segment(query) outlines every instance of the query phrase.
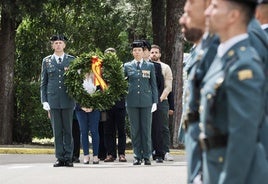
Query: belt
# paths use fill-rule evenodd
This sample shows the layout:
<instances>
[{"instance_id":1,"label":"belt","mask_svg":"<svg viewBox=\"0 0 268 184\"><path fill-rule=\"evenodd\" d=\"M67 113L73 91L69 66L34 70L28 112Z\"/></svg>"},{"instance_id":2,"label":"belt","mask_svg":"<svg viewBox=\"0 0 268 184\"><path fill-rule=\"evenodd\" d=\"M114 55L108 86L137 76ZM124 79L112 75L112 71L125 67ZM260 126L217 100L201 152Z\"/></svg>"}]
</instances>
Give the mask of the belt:
<instances>
[{"instance_id":1,"label":"belt","mask_svg":"<svg viewBox=\"0 0 268 184\"><path fill-rule=\"evenodd\" d=\"M194 122L199 121L199 113L195 111L193 112L187 113L187 117L189 122Z\"/></svg>"},{"instance_id":2,"label":"belt","mask_svg":"<svg viewBox=\"0 0 268 184\"><path fill-rule=\"evenodd\" d=\"M191 112L186 114L186 118L184 120L184 127L186 131L190 124L193 124L199 122L199 113L197 112Z\"/></svg>"},{"instance_id":3,"label":"belt","mask_svg":"<svg viewBox=\"0 0 268 184\"><path fill-rule=\"evenodd\" d=\"M226 135L216 135L214 136L202 138L199 138L199 140L200 146L203 151L207 151L214 148L224 147L228 146L227 145L228 136Z\"/></svg>"}]
</instances>

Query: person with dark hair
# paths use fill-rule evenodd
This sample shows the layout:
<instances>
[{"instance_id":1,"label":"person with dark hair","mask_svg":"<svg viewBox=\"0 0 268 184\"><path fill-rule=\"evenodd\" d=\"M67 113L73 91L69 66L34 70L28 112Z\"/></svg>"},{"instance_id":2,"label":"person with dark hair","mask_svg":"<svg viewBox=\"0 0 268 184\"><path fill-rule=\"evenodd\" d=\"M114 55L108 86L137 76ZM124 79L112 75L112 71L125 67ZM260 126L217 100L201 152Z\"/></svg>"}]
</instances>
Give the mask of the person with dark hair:
<instances>
[{"instance_id":1,"label":"person with dark hair","mask_svg":"<svg viewBox=\"0 0 268 184\"><path fill-rule=\"evenodd\" d=\"M93 160L93 164L99 164L98 151L99 153L99 130L98 130L100 118L100 110L91 108L92 107L85 107L79 106L81 105L77 103L75 109L75 111L80 128L82 146L83 150L84 157L83 162L85 164L89 164L90 160L89 151L89 135L88 137L89 131L90 131L92 138ZM99 90L101 90L100 86L95 84L94 81L94 72L89 72L91 73L87 73L83 82L83 87L89 94L93 94L95 92Z\"/></svg>"},{"instance_id":2,"label":"person with dark hair","mask_svg":"<svg viewBox=\"0 0 268 184\"><path fill-rule=\"evenodd\" d=\"M125 119L126 115L125 98L123 95L120 100L116 101L114 107L113 105L110 109L106 111L107 117L107 121L103 122L104 134L104 139L105 147L107 151L107 155L105 159L104 158L104 162L113 162L117 157L117 148L118 152L119 162L127 162L125 155L126 143L126 126ZM107 54L109 53L116 54L116 50L113 48L107 48L104 53ZM116 140L118 134L118 147L117 146L117 142Z\"/></svg>"},{"instance_id":3,"label":"person with dark hair","mask_svg":"<svg viewBox=\"0 0 268 184\"><path fill-rule=\"evenodd\" d=\"M132 52L134 59L131 61L124 64L124 71L126 78L128 81L128 93L126 97L126 107L130 123L131 133L131 138L134 154L134 158L133 165L141 165L142 160L144 159L144 165L151 165L150 159L152 152L151 132L152 120L152 114L156 109L156 105L158 101L158 94L155 73L154 65L151 63L143 60L144 52L144 43L139 40L135 40L132 44Z\"/></svg>"},{"instance_id":4,"label":"person with dark hair","mask_svg":"<svg viewBox=\"0 0 268 184\"><path fill-rule=\"evenodd\" d=\"M207 184L214 183L240 183L249 184L262 183L268 179L268 165L264 148L259 139L260 127L264 115L265 101L265 76L261 60L256 51L251 45L247 28L254 15L254 10L258 0L212 0L210 6L206 9L205 14L208 20L209 30L214 33L217 33L220 39L220 45L218 46L217 55L203 79L202 84L200 105L199 109L200 113L201 131L199 138L200 143L203 154L203 183Z\"/></svg>"},{"instance_id":5,"label":"person with dark hair","mask_svg":"<svg viewBox=\"0 0 268 184\"><path fill-rule=\"evenodd\" d=\"M73 160L73 145L72 130L73 112L75 104L74 100L67 94L67 90L64 81L64 73L68 68L69 64L74 60L74 56L69 55L64 52L66 45L67 38L63 35L53 35L50 40L52 48L55 53L44 58L42 62L41 81L41 101L43 105L43 109L49 112L49 115L51 120L53 132L54 137L55 153L57 160L54 165L54 167L60 167L64 166L69 167L73 167L72 158Z\"/></svg>"}]
</instances>

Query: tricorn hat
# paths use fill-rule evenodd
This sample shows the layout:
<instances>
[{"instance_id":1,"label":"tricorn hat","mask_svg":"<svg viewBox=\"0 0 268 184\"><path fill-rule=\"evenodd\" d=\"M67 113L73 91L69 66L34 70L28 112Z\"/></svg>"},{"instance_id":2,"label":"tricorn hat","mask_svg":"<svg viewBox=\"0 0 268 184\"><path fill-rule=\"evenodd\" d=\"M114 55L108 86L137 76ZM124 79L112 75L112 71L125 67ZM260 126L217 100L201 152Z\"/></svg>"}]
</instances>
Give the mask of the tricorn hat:
<instances>
[{"instance_id":1,"label":"tricorn hat","mask_svg":"<svg viewBox=\"0 0 268 184\"><path fill-rule=\"evenodd\" d=\"M144 48L144 44L143 41L139 40L134 40L134 41L131 45L132 49L133 48L139 47Z\"/></svg>"},{"instance_id":2,"label":"tricorn hat","mask_svg":"<svg viewBox=\"0 0 268 184\"><path fill-rule=\"evenodd\" d=\"M56 40L67 41L68 40L67 37L63 36L65 35L56 34L58 35L53 35L50 39L50 41L58 41Z\"/></svg>"}]
</instances>

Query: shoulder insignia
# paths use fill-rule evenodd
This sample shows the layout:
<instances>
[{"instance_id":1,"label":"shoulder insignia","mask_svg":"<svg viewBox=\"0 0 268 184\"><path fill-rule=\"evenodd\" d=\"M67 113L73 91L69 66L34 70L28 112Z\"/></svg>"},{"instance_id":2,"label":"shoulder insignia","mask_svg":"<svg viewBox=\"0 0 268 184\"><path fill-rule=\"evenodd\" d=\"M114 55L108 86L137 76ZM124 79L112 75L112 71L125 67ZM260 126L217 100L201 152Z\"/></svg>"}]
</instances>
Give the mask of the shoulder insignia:
<instances>
[{"instance_id":1,"label":"shoulder insignia","mask_svg":"<svg viewBox=\"0 0 268 184\"><path fill-rule=\"evenodd\" d=\"M248 69L244 69L246 70L242 70L238 72L238 78L240 81L253 78L253 74L252 70Z\"/></svg>"}]
</instances>

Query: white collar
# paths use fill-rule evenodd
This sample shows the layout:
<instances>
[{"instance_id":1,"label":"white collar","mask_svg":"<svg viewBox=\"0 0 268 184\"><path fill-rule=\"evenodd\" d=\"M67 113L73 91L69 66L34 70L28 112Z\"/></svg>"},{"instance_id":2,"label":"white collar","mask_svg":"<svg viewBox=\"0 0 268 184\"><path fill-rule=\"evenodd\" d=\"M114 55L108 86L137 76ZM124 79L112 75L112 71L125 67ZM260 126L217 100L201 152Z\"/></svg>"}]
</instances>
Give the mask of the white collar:
<instances>
[{"instance_id":1,"label":"white collar","mask_svg":"<svg viewBox=\"0 0 268 184\"><path fill-rule=\"evenodd\" d=\"M140 67L142 65L143 61L143 59L142 59L139 61L138 61L134 59L135 64L137 65L137 62L140 62Z\"/></svg>"},{"instance_id":2,"label":"white collar","mask_svg":"<svg viewBox=\"0 0 268 184\"><path fill-rule=\"evenodd\" d=\"M217 53L218 56L221 57L234 45L239 42L247 38L248 38L248 34L246 33L242 34L241 34L231 38L228 40L222 43L218 46Z\"/></svg>"},{"instance_id":3,"label":"white collar","mask_svg":"<svg viewBox=\"0 0 268 184\"><path fill-rule=\"evenodd\" d=\"M264 29L268 28L268 24L263 24L262 23L261 28Z\"/></svg>"},{"instance_id":4,"label":"white collar","mask_svg":"<svg viewBox=\"0 0 268 184\"><path fill-rule=\"evenodd\" d=\"M60 56L59 56L55 54L53 54L53 56L57 62L60 57L63 62L64 54Z\"/></svg>"}]
</instances>

